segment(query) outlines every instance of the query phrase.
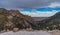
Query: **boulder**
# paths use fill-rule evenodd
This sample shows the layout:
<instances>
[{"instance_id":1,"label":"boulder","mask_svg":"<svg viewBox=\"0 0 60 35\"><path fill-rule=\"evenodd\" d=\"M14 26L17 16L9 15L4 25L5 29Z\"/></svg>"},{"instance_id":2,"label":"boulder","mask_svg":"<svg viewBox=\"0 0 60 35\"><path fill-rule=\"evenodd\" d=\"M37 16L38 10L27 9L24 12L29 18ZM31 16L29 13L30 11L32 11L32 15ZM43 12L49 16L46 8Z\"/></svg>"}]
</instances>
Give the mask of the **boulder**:
<instances>
[{"instance_id":1,"label":"boulder","mask_svg":"<svg viewBox=\"0 0 60 35\"><path fill-rule=\"evenodd\" d=\"M17 28L13 28L13 32L16 32L20 29Z\"/></svg>"}]
</instances>

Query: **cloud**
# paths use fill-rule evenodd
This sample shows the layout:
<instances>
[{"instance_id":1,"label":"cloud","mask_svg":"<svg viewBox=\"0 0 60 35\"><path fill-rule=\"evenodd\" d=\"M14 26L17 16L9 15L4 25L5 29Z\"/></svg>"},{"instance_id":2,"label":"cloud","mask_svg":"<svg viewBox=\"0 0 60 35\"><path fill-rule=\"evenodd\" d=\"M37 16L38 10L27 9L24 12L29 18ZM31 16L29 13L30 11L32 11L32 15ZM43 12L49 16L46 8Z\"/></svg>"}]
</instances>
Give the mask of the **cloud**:
<instances>
[{"instance_id":1,"label":"cloud","mask_svg":"<svg viewBox=\"0 0 60 35\"><path fill-rule=\"evenodd\" d=\"M58 2L56 3L60 2L60 0L0 0L0 7L9 8L17 8L15 9L24 8L36 8L49 6L51 3Z\"/></svg>"},{"instance_id":2,"label":"cloud","mask_svg":"<svg viewBox=\"0 0 60 35\"><path fill-rule=\"evenodd\" d=\"M59 3L53 2L55 3L51 3L48 7L55 8L56 7L60 7L60 3Z\"/></svg>"},{"instance_id":3,"label":"cloud","mask_svg":"<svg viewBox=\"0 0 60 35\"><path fill-rule=\"evenodd\" d=\"M58 12L58 11L53 10L52 12L47 12L49 11L45 12L21 12L22 14L31 16L32 17L48 17L52 16Z\"/></svg>"}]
</instances>

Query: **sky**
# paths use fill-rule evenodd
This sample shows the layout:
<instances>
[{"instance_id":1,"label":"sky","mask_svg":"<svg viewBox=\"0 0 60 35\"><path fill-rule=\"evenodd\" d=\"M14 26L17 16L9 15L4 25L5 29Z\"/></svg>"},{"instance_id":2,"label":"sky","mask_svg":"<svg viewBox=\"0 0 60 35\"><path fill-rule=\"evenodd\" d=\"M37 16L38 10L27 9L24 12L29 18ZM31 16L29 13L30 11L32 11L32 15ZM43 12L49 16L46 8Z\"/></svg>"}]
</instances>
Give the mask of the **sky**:
<instances>
[{"instance_id":1,"label":"sky","mask_svg":"<svg viewBox=\"0 0 60 35\"><path fill-rule=\"evenodd\" d=\"M26 15L28 15L34 17L49 17L55 14L60 11L60 0L0 0L0 8L13 9L17 9L22 13Z\"/></svg>"}]
</instances>

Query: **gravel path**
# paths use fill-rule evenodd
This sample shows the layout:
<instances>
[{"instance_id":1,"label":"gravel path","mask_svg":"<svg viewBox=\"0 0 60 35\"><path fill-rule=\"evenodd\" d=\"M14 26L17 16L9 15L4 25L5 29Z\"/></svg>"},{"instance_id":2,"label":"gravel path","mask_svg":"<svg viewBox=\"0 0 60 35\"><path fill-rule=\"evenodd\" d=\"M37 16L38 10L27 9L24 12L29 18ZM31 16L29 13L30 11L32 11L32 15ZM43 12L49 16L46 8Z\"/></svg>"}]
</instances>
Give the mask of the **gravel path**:
<instances>
[{"instance_id":1,"label":"gravel path","mask_svg":"<svg viewBox=\"0 0 60 35\"><path fill-rule=\"evenodd\" d=\"M51 35L51 34L45 31L32 31L34 32L30 31L21 31L15 32L9 31L11 32L7 32L0 34L1 35Z\"/></svg>"}]
</instances>

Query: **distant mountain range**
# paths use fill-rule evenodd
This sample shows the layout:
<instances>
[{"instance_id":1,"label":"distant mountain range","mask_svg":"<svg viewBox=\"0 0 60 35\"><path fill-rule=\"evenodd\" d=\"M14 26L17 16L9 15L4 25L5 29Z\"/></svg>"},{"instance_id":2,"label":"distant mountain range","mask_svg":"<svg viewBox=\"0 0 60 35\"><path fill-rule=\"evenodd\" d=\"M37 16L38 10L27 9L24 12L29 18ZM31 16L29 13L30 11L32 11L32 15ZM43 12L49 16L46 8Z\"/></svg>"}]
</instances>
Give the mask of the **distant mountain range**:
<instances>
[{"instance_id":1,"label":"distant mountain range","mask_svg":"<svg viewBox=\"0 0 60 35\"><path fill-rule=\"evenodd\" d=\"M52 22L56 22L60 20L60 12L57 12L56 14L50 17L47 18L49 19L45 19L45 23Z\"/></svg>"},{"instance_id":2,"label":"distant mountain range","mask_svg":"<svg viewBox=\"0 0 60 35\"><path fill-rule=\"evenodd\" d=\"M56 14L50 17L31 17L35 20L33 21L43 21L47 22L48 20L48 22L53 21L57 20L56 21L59 19L60 19L60 12L57 12Z\"/></svg>"}]
</instances>

